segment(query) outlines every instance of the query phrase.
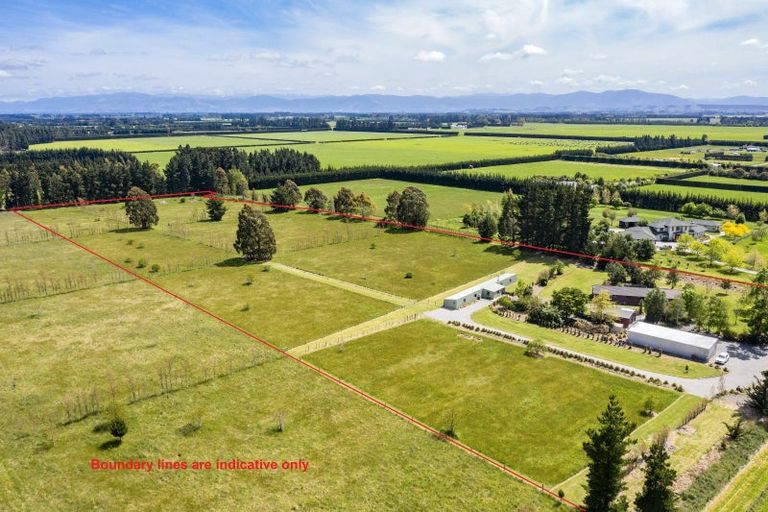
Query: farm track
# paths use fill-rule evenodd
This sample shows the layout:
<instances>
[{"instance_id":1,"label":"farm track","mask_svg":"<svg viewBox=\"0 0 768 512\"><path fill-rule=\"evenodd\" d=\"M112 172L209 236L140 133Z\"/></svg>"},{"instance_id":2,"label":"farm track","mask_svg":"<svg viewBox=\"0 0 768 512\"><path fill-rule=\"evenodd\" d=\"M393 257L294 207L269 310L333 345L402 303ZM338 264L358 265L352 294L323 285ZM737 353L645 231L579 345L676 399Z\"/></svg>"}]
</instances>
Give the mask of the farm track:
<instances>
[{"instance_id":1,"label":"farm track","mask_svg":"<svg viewBox=\"0 0 768 512\"><path fill-rule=\"evenodd\" d=\"M406 306L415 302L414 300L398 296L385 292L366 287L320 274L293 267L280 263L273 262L269 264L271 268L284 272L332 286L361 295L400 306Z\"/></svg>"},{"instance_id":2,"label":"farm track","mask_svg":"<svg viewBox=\"0 0 768 512\"><path fill-rule=\"evenodd\" d=\"M347 342L422 318L424 313L441 306L444 298L476 284L483 282L509 270L513 266L481 277L469 282L427 298L417 301L413 301L408 305L381 316L312 341L289 350L292 355L303 356L330 347L342 345Z\"/></svg>"}]
</instances>

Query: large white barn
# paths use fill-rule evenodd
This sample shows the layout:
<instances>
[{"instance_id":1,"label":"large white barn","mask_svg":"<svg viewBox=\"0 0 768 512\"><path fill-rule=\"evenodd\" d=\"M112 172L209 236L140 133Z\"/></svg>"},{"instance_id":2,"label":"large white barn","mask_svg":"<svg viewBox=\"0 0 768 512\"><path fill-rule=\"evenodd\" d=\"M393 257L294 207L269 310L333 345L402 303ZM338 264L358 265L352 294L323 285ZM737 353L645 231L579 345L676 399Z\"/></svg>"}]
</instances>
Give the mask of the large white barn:
<instances>
[{"instance_id":1,"label":"large white barn","mask_svg":"<svg viewBox=\"0 0 768 512\"><path fill-rule=\"evenodd\" d=\"M627 329L628 342L634 345L655 349L667 354L704 362L708 361L716 354L718 338L665 327L654 324L642 322L636 322Z\"/></svg>"}]
</instances>

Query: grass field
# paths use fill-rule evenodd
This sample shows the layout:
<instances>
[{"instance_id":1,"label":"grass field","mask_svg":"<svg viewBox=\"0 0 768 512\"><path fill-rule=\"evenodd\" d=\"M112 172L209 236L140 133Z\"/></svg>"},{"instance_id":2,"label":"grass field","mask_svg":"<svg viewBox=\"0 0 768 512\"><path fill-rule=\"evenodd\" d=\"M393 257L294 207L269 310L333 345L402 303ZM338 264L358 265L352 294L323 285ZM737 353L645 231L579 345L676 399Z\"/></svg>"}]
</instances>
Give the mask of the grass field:
<instances>
[{"instance_id":1,"label":"grass field","mask_svg":"<svg viewBox=\"0 0 768 512\"><path fill-rule=\"evenodd\" d=\"M728 485L724 490L709 506L707 510L711 512L763 512L768 511L768 443L751 461Z\"/></svg>"},{"instance_id":2,"label":"grass field","mask_svg":"<svg viewBox=\"0 0 768 512\"><path fill-rule=\"evenodd\" d=\"M468 337L456 330L431 321L423 320L351 342L344 346L314 353L308 359L437 428L445 428L448 416L455 412L459 439L517 470L547 484L554 484L581 469L587 463L581 447L585 429L592 425L611 393L616 393L632 421L641 422L640 408L645 399L651 397L663 408L674 400L679 394L617 377L553 357L533 359L523 355L523 348L475 336Z\"/></svg>"},{"instance_id":3,"label":"grass field","mask_svg":"<svg viewBox=\"0 0 768 512\"><path fill-rule=\"evenodd\" d=\"M216 135L185 135L183 136L144 137L61 141L31 145L30 150L78 148L85 147L107 150L120 150L128 152L159 151L165 150L174 151L180 146L189 145L193 147L255 146L266 144L275 144L275 141L255 138L247 140ZM138 158L143 159L144 155L138 154Z\"/></svg>"},{"instance_id":4,"label":"grass field","mask_svg":"<svg viewBox=\"0 0 768 512\"><path fill-rule=\"evenodd\" d=\"M726 199L745 200L768 205L768 190L766 193L760 192L754 192L716 189L695 187L660 185L650 185L641 188L644 190L653 191L662 191L671 192L683 196L711 196Z\"/></svg>"},{"instance_id":5,"label":"grass field","mask_svg":"<svg viewBox=\"0 0 768 512\"><path fill-rule=\"evenodd\" d=\"M398 509L444 510L446 506L458 509L498 510L500 505L534 511L555 509L555 503L484 463L438 441L316 375L253 345L252 341L142 283L136 282L0 306L0 322L3 326L4 351L0 352L0 366L9 371L0 392L4 413L0 419L0 500L8 510L37 509L41 503L59 510L110 509L120 502L141 508L180 509L238 508L245 502L259 508L331 510L340 508L361 510ZM204 476L195 471L97 472L88 467L91 459L121 460L215 461L219 459L308 460L308 472L206 472ZM106 443L110 435L96 431L106 418L103 413L64 425L61 401L84 395L97 396L104 408L112 399L120 403L129 428L122 444ZM158 373L173 362L174 389L158 395ZM285 431L279 434L275 429L277 414L285 417ZM128 404L129 387L144 398ZM197 423L200 428L184 436L182 426ZM260 364L240 371L229 371L253 360ZM368 478L374 471L380 478Z\"/></svg>"},{"instance_id":6,"label":"grass field","mask_svg":"<svg viewBox=\"0 0 768 512\"><path fill-rule=\"evenodd\" d=\"M693 182L716 183L734 185L744 185L765 188L768 193L768 181L733 178L722 176L717 176L705 175L703 176L696 176L691 178L687 178L683 181L689 182Z\"/></svg>"},{"instance_id":7,"label":"grass field","mask_svg":"<svg viewBox=\"0 0 768 512\"><path fill-rule=\"evenodd\" d=\"M712 140L738 140L763 141L763 136L768 134L768 127L740 127L689 125L671 125L659 124L655 125L625 124L581 124L559 123L526 123L522 126L496 127L492 126L473 128L467 131L499 132L578 136L582 135L600 137L616 137L620 136L635 137L645 135L669 135L674 134L680 137L699 138L705 134Z\"/></svg>"},{"instance_id":8,"label":"grass field","mask_svg":"<svg viewBox=\"0 0 768 512\"><path fill-rule=\"evenodd\" d=\"M430 135L421 134L374 132L333 131L328 130L324 131L288 132L226 135L226 137L248 139L278 139L305 142L339 142L378 139L397 139L415 137L429 137Z\"/></svg>"},{"instance_id":9,"label":"grass field","mask_svg":"<svg viewBox=\"0 0 768 512\"><path fill-rule=\"evenodd\" d=\"M602 177L606 180L614 180L640 178L650 178L679 172L675 170L658 167L626 165L596 164L558 160L541 162L482 167L469 170L452 171L460 173L488 175L500 175L521 178L532 176L546 176L555 177L566 176L571 177L578 173L584 174L595 179Z\"/></svg>"},{"instance_id":10,"label":"grass field","mask_svg":"<svg viewBox=\"0 0 768 512\"><path fill-rule=\"evenodd\" d=\"M277 134L266 134L245 138L220 135L215 136L205 135L111 139L100 139L81 141L61 141L31 146L31 149L69 148L90 147L101 149L118 149L130 152L136 152L139 159L156 163L163 169L179 145L210 147L253 145L267 145L274 150L276 141L267 138L290 139L293 134L297 141L304 140L309 141L356 140L331 144L303 144L295 149L309 152L316 155L323 166L340 167L362 165L401 165L405 166L548 154L561 149L591 148L605 143L591 141L494 138L484 137L420 137L404 134L392 137L372 132L289 132ZM363 140L386 137L392 140ZM158 151L154 153L140 153L143 151Z\"/></svg>"},{"instance_id":11,"label":"grass field","mask_svg":"<svg viewBox=\"0 0 768 512\"><path fill-rule=\"evenodd\" d=\"M538 339L550 345L630 366L640 369L677 377L690 378L700 378L718 376L720 372L703 364L686 361L679 358L668 356L657 357L644 354L638 349L630 350L578 337L525 322L521 322L499 316L487 309L483 309L474 314L472 318L476 322L483 325L532 339ZM689 372L684 371L688 366Z\"/></svg>"},{"instance_id":12,"label":"grass field","mask_svg":"<svg viewBox=\"0 0 768 512\"><path fill-rule=\"evenodd\" d=\"M738 151L738 147L719 146L707 145L667 149L624 154L623 157L630 158L639 158L665 160L672 160L696 162L702 161L719 163L736 164L748 166L764 164L768 153L764 152L752 153L753 157L752 161L737 162L728 160L718 159L706 159L705 154L709 151L737 151L744 154L744 151Z\"/></svg>"},{"instance_id":13,"label":"grass field","mask_svg":"<svg viewBox=\"0 0 768 512\"><path fill-rule=\"evenodd\" d=\"M321 184L301 186L302 195L308 188L319 188L330 200L343 187L349 188L356 194L364 192L371 198L375 206L373 216L383 216L387 195L393 191L400 191L409 186L417 187L426 194L430 212L430 223L440 225L451 224L456 225L458 220L474 206L488 203L499 204L503 194L436 185L424 184L382 179L365 179L367 180L344 181ZM271 194L272 188L256 191L260 194Z\"/></svg>"}]
</instances>

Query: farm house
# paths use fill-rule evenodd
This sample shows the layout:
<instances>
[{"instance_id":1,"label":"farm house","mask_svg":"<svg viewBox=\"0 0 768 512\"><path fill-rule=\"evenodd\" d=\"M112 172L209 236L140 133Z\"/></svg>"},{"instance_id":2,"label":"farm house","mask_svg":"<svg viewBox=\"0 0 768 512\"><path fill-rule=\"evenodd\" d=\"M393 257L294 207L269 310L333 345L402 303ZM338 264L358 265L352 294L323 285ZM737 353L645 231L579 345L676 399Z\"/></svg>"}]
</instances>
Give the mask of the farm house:
<instances>
[{"instance_id":1,"label":"farm house","mask_svg":"<svg viewBox=\"0 0 768 512\"><path fill-rule=\"evenodd\" d=\"M627 331L629 344L650 348L661 351L663 353L703 362L709 361L715 354L718 342L717 338L666 327L644 322L635 322Z\"/></svg>"},{"instance_id":2,"label":"farm house","mask_svg":"<svg viewBox=\"0 0 768 512\"><path fill-rule=\"evenodd\" d=\"M454 294L444 299L443 307L447 309L455 310L465 306L479 299L487 299L492 300L498 298L503 294L505 287L515 282L517 278L516 274L505 273L494 278Z\"/></svg>"}]
</instances>

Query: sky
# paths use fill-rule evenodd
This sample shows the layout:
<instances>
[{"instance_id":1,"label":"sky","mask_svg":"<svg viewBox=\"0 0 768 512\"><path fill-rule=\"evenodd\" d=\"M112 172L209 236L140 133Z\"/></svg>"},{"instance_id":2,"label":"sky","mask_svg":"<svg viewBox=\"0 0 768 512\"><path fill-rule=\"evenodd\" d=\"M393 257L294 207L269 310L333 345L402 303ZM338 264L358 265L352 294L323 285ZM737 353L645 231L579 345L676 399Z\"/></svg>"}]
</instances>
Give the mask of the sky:
<instances>
[{"instance_id":1,"label":"sky","mask_svg":"<svg viewBox=\"0 0 768 512\"><path fill-rule=\"evenodd\" d=\"M740 95L768 96L768 1L764 0L330 0L109 1L86 0L48 1L14 0L4 3L0 17L0 101L117 92L142 92L155 94L236 95L271 94L282 96L377 94L451 96L482 93L564 93L582 90L640 89L694 98L715 98Z\"/></svg>"}]
</instances>

